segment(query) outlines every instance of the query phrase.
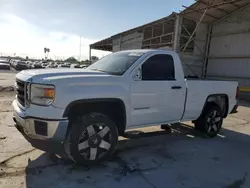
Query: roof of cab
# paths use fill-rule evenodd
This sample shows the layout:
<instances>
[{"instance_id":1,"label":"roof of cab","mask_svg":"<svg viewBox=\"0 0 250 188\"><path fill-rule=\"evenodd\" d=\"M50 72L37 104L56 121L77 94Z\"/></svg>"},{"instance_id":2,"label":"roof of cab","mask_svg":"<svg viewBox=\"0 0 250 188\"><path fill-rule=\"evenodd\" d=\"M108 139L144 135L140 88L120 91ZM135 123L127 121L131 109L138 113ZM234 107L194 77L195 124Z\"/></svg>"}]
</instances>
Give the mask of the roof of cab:
<instances>
[{"instance_id":1,"label":"roof of cab","mask_svg":"<svg viewBox=\"0 0 250 188\"><path fill-rule=\"evenodd\" d=\"M114 53L131 52L129 53L144 53L153 52L157 52L166 51L164 52L169 51L171 50L161 49L135 49L133 50L126 50L115 52Z\"/></svg>"}]
</instances>

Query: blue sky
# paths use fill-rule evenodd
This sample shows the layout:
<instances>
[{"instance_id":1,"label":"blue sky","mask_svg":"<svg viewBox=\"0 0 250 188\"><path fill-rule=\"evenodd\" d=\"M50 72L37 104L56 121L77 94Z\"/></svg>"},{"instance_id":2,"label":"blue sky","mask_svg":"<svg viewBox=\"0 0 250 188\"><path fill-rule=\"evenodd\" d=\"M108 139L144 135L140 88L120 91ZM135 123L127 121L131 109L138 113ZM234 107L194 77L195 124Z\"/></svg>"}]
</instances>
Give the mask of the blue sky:
<instances>
[{"instance_id":1,"label":"blue sky","mask_svg":"<svg viewBox=\"0 0 250 188\"><path fill-rule=\"evenodd\" d=\"M192 4L195 0L38 0L0 0L0 52L5 53L17 53L38 56L42 56L42 50L45 45L51 48L51 55L55 56L75 56L79 55L79 36L82 36L82 58L87 58L89 44L104 38L132 28L169 15L174 11L179 12L182 8L181 4L188 5ZM106 54L96 50L95 55L101 56Z\"/></svg>"}]
</instances>

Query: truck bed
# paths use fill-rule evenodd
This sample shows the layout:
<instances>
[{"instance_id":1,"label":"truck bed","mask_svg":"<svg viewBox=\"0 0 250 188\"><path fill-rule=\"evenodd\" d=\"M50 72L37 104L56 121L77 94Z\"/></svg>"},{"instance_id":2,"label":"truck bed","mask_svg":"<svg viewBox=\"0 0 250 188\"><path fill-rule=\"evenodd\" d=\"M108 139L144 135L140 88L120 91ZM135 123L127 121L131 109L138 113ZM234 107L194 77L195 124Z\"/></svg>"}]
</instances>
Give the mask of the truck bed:
<instances>
[{"instance_id":1,"label":"truck bed","mask_svg":"<svg viewBox=\"0 0 250 188\"><path fill-rule=\"evenodd\" d=\"M197 119L200 115L204 106L204 104L208 96L216 95L220 94L224 94L228 97L229 101L229 112L232 110L236 102L235 95L236 97L236 89L238 85L239 84L237 82L227 81L225 81L203 80L195 79L188 80L190 79L186 80L187 86L186 106L185 113L183 119L183 120L188 119Z\"/></svg>"}]
</instances>

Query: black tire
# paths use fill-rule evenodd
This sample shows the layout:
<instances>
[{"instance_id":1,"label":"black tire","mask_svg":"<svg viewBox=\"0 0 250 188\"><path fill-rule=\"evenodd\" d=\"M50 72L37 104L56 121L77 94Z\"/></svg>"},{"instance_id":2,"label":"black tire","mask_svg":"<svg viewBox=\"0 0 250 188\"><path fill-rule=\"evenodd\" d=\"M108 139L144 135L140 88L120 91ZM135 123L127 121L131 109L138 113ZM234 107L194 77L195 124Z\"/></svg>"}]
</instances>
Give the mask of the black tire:
<instances>
[{"instance_id":1,"label":"black tire","mask_svg":"<svg viewBox=\"0 0 250 188\"><path fill-rule=\"evenodd\" d=\"M165 130L166 131L170 131L171 133L171 127L170 126L172 125L167 124L163 124L162 126L161 124L161 129Z\"/></svg>"},{"instance_id":2,"label":"black tire","mask_svg":"<svg viewBox=\"0 0 250 188\"><path fill-rule=\"evenodd\" d=\"M220 131L222 126L223 120L223 116L221 108L217 105L212 103L209 103L205 108L205 109L201 116L194 122L195 124L195 129L201 132L205 137L209 137L211 138L216 136Z\"/></svg>"},{"instance_id":3,"label":"black tire","mask_svg":"<svg viewBox=\"0 0 250 188\"><path fill-rule=\"evenodd\" d=\"M70 121L70 130L68 131L65 143L65 150L71 160L78 164L87 165L93 165L98 163L112 155L115 150L117 144L118 138L118 132L117 127L113 121L109 119L106 115L98 113L90 113L90 114L73 118Z\"/></svg>"}]
</instances>

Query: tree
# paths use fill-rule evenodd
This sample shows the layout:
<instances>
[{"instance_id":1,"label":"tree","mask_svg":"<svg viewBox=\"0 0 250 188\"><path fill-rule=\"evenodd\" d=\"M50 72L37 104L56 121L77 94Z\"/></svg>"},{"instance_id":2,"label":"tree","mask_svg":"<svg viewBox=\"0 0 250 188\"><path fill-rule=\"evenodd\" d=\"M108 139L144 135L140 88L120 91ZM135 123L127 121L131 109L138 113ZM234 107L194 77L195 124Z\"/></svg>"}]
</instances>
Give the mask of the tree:
<instances>
[{"instance_id":1,"label":"tree","mask_svg":"<svg viewBox=\"0 0 250 188\"><path fill-rule=\"evenodd\" d=\"M91 62L87 59L86 60L82 60L82 61L78 63L82 64L89 65Z\"/></svg>"},{"instance_id":2,"label":"tree","mask_svg":"<svg viewBox=\"0 0 250 188\"><path fill-rule=\"evenodd\" d=\"M94 61L96 61L100 59L96 56L91 56L91 60Z\"/></svg>"},{"instance_id":3,"label":"tree","mask_svg":"<svg viewBox=\"0 0 250 188\"><path fill-rule=\"evenodd\" d=\"M79 61L77 59L73 57L70 57L66 59L65 58L65 62L74 63L79 63Z\"/></svg>"},{"instance_id":4,"label":"tree","mask_svg":"<svg viewBox=\"0 0 250 188\"><path fill-rule=\"evenodd\" d=\"M45 58L46 60L50 51L50 49L45 47L44 50ZM47 57L46 55L47 52Z\"/></svg>"}]
</instances>

